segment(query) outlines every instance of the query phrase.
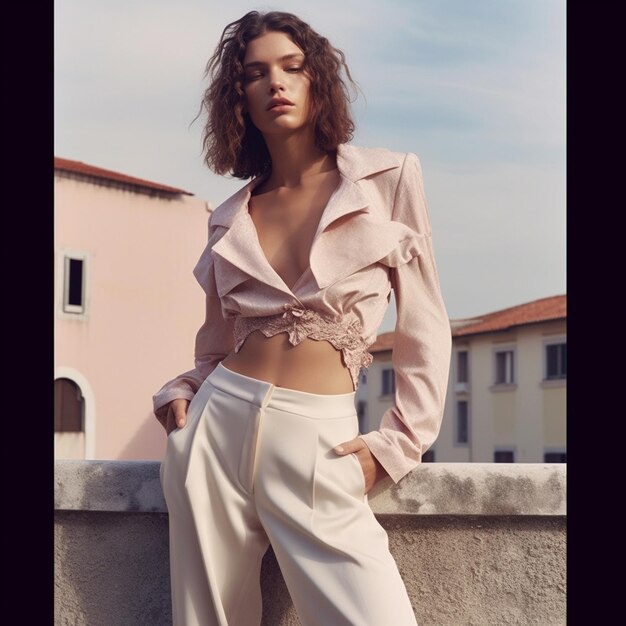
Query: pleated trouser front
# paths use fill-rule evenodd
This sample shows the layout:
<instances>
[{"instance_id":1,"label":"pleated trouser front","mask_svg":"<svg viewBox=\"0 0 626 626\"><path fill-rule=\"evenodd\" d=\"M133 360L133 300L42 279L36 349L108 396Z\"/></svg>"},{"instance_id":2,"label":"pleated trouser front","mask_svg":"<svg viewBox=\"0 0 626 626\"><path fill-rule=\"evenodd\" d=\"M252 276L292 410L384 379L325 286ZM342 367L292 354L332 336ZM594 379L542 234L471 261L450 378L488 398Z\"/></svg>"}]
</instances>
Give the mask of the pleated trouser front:
<instances>
[{"instance_id":1,"label":"pleated trouser front","mask_svg":"<svg viewBox=\"0 0 626 626\"><path fill-rule=\"evenodd\" d=\"M332 447L359 434L353 394L323 395L291 390L233 372L220 364L207 378L188 407L187 425L170 433L161 469L161 481L169 513L170 569L174 626L259 626L262 612L260 572L263 555L271 543L302 626L416 626L414 614L403 582L388 547L388 536L375 518L364 494L364 477L356 455L336 456Z\"/></svg>"}]
</instances>

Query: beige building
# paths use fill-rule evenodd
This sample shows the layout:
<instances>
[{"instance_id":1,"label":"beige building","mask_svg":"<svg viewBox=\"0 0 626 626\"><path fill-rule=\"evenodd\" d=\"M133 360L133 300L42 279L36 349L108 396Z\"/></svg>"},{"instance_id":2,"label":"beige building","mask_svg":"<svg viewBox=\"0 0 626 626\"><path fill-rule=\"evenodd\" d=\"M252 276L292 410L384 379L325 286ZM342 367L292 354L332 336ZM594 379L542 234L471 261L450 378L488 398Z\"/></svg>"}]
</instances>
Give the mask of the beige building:
<instances>
[{"instance_id":1,"label":"beige building","mask_svg":"<svg viewBox=\"0 0 626 626\"><path fill-rule=\"evenodd\" d=\"M193 366L193 345L196 331L203 321L204 296L191 271L206 243L209 205L186 191L65 159L55 158L54 186L55 216L55 308L54 312L55 418L55 458L82 459L161 459L166 436L151 412L151 396L165 381Z\"/></svg>"},{"instance_id":2,"label":"beige building","mask_svg":"<svg viewBox=\"0 0 626 626\"><path fill-rule=\"evenodd\" d=\"M443 421L437 441L425 456L425 461L458 462L566 462L566 295L561 295L542 299L469 319L451 321L453 342L450 375ZM362 433L377 428L381 415L392 405L395 381L391 358L394 337L393 332L380 335L371 349L374 360L366 375L362 373L362 385L358 396Z\"/></svg>"}]
</instances>

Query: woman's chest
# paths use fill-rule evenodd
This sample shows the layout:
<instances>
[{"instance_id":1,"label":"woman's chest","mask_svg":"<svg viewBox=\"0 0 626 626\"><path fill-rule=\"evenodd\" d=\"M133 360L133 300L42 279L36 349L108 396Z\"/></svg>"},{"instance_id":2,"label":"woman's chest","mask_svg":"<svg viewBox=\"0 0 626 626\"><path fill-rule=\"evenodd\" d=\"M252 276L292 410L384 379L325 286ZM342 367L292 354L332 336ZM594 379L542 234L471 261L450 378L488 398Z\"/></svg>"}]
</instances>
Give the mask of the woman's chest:
<instances>
[{"instance_id":1,"label":"woman's chest","mask_svg":"<svg viewBox=\"0 0 626 626\"><path fill-rule=\"evenodd\" d=\"M309 265L310 251L324 207L312 204L307 206L295 203L290 207L268 207L262 211L257 211L251 215L255 228L260 249L270 265L288 286L292 286Z\"/></svg>"},{"instance_id":2,"label":"woman's chest","mask_svg":"<svg viewBox=\"0 0 626 626\"><path fill-rule=\"evenodd\" d=\"M248 210L260 250L268 263L287 285L291 287L300 279L309 266L311 248L319 228L320 222L337 183L334 176L328 175L316 185L305 185L294 188L283 188L250 198Z\"/></svg>"}]
</instances>

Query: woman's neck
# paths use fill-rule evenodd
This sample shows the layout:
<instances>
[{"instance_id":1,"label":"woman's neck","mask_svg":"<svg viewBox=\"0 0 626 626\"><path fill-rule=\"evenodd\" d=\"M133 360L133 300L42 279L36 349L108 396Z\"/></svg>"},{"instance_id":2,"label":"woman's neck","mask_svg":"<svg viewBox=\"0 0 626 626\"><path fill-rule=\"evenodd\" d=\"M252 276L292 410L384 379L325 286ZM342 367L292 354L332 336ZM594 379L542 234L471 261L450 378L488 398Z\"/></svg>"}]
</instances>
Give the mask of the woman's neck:
<instances>
[{"instance_id":1,"label":"woman's neck","mask_svg":"<svg viewBox=\"0 0 626 626\"><path fill-rule=\"evenodd\" d=\"M295 187L301 184L303 178L335 169L337 166L335 153L328 153L317 148L311 131L305 133L295 133L287 137L283 136L266 136L265 140L272 159L272 170L270 175L263 187L267 190L279 187Z\"/></svg>"}]
</instances>

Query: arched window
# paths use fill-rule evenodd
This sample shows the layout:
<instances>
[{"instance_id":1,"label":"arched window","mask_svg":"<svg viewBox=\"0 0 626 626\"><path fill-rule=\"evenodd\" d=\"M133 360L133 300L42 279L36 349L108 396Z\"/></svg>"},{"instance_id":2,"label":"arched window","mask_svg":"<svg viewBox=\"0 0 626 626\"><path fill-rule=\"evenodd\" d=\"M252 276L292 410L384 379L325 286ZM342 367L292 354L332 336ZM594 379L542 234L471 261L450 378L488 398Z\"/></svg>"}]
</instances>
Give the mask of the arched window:
<instances>
[{"instance_id":1,"label":"arched window","mask_svg":"<svg viewBox=\"0 0 626 626\"><path fill-rule=\"evenodd\" d=\"M84 428L85 401L78 385L72 380L65 378L59 378L54 381L54 395L55 433L74 432L83 432Z\"/></svg>"}]
</instances>

